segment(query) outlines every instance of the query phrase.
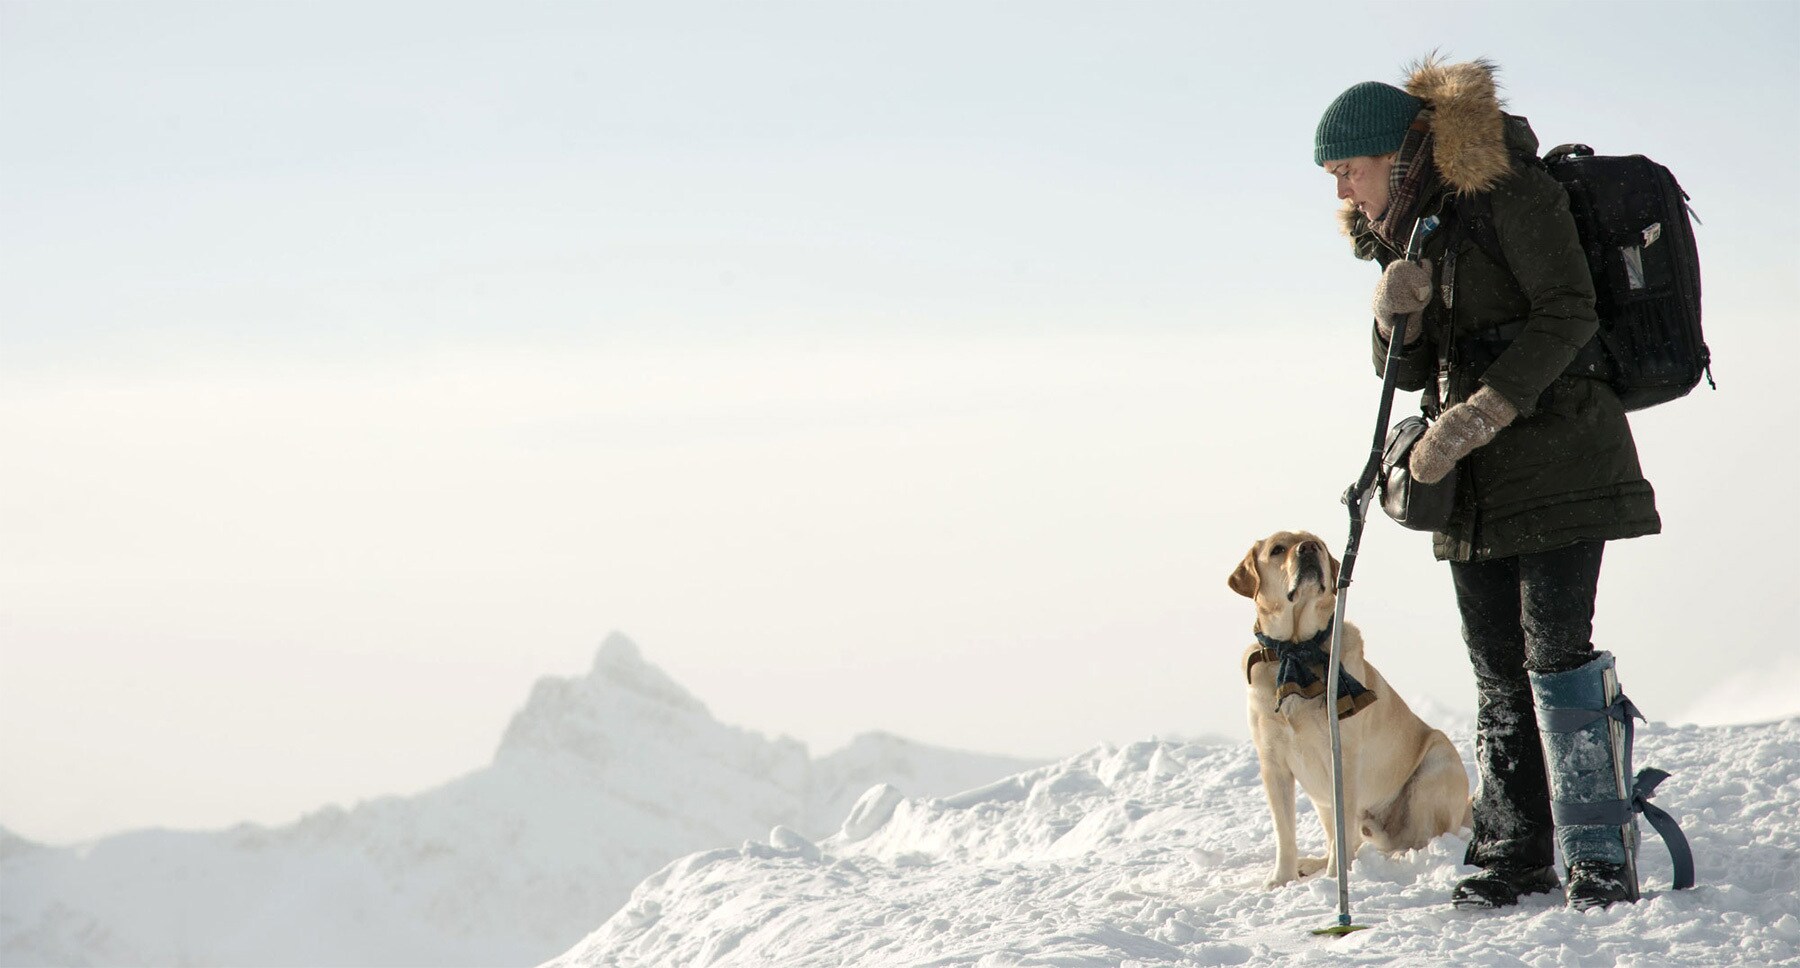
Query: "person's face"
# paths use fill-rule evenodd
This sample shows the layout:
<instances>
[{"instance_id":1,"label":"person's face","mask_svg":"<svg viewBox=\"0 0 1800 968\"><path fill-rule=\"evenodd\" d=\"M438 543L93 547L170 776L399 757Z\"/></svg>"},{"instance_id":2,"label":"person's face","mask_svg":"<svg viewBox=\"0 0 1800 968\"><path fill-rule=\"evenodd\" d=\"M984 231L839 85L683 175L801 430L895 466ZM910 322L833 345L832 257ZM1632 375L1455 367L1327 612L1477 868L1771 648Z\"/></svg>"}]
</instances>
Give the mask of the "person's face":
<instances>
[{"instance_id":1,"label":"person's face","mask_svg":"<svg viewBox=\"0 0 1800 968\"><path fill-rule=\"evenodd\" d=\"M1360 156L1347 159L1326 161L1322 167L1336 179L1336 194L1339 199L1350 198L1364 216L1373 221L1385 214L1389 201L1389 176L1395 160L1394 154L1379 156Z\"/></svg>"}]
</instances>

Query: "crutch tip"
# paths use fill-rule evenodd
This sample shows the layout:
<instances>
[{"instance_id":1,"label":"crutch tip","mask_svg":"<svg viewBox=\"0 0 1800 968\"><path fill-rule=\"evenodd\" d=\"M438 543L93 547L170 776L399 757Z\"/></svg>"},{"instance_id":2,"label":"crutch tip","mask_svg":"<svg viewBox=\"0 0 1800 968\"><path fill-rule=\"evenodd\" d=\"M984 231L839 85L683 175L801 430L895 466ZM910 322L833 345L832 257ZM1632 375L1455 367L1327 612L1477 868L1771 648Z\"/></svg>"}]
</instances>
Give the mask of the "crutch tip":
<instances>
[{"instance_id":1,"label":"crutch tip","mask_svg":"<svg viewBox=\"0 0 1800 968\"><path fill-rule=\"evenodd\" d=\"M1351 924L1340 924L1329 927L1317 929L1310 932L1314 935L1325 936L1341 936L1362 930L1367 930L1370 926Z\"/></svg>"}]
</instances>

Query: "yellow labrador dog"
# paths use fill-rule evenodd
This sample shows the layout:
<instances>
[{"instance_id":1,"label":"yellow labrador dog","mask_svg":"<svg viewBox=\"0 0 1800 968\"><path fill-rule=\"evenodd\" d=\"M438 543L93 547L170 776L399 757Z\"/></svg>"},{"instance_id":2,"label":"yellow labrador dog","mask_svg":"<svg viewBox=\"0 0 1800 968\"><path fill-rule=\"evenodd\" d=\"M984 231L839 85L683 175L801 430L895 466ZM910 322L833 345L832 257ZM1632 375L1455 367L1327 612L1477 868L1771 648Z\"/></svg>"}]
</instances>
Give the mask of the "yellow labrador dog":
<instances>
[{"instance_id":1,"label":"yellow labrador dog","mask_svg":"<svg viewBox=\"0 0 1800 968\"><path fill-rule=\"evenodd\" d=\"M1241 660L1248 685L1248 717L1277 836L1276 862L1265 886L1275 888L1323 869L1336 876L1330 742L1324 688L1339 564L1320 539L1309 533L1283 531L1255 543L1228 580L1230 589L1255 601L1257 639ZM1445 734L1423 723L1365 658L1359 629L1347 622L1343 631L1339 707L1346 816L1346 856L1352 858L1365 840L1386 852L1419 848L1435 837L1471 824L1468 780L1460 756ZM1295 780L1314 802L1328 842L1324 858L1297 856Z\"/></svg>"}]
</instances>

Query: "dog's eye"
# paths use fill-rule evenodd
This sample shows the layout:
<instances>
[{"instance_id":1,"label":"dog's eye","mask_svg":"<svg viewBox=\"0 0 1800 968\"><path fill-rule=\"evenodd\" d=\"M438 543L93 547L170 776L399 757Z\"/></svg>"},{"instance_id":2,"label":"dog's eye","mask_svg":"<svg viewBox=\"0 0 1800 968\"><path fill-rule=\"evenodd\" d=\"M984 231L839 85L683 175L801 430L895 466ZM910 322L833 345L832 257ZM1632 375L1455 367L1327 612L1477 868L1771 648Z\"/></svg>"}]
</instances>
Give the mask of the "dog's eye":
<instances>
[{"instance_id":1,"label":"dog's eye","mask_svg":"<svg viewBox=\"0 0 1800 968\"><path fill-rule=\"evenodd\" d=\"M1286 549L1284 545L1277 544L1272 546L1267 550L1270 557L1276 557L1285 553Z\"/></svg>"}]
</instances>

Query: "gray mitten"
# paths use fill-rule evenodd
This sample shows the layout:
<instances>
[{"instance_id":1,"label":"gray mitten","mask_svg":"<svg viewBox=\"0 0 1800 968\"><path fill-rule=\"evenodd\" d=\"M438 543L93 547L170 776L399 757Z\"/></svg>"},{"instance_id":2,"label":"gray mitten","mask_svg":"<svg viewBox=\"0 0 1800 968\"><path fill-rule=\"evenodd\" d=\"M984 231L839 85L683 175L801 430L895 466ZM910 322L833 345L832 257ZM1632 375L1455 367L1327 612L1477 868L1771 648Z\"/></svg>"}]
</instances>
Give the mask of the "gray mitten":
<instances>
[{"instance_id":1,"label":"gray mitten","mask_svg":"<svg viewBox=\"0 0 1800 968\"><path fill-rule=\"evenodd\" d=\"M1377 328L1383 340L1392 340L1392 317L1404 314L1407 318L1405 345L1410 345L1422 337L1422 310L1429 302L1433 285L1430 259L1416 263L1405 260L1396 260L1386 267L1374 290L1373 307Z\"/></svg>"},{"instance_id":2,"label":"gray mitten","mask_svg":"<svg viewBox=\"0 0 1800 968\"><path fill-rule=\"evenodd\" d=\"M1484 385L1466 401L1447 408L1412 447L1408 465L1411 476L1418 482L1429 484L1442 480L1462 458L1490 441L1517 417L1517 408L1491 388Z\"/></svg>"}]
</instances>

